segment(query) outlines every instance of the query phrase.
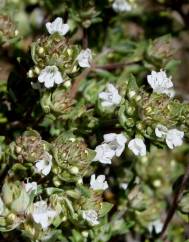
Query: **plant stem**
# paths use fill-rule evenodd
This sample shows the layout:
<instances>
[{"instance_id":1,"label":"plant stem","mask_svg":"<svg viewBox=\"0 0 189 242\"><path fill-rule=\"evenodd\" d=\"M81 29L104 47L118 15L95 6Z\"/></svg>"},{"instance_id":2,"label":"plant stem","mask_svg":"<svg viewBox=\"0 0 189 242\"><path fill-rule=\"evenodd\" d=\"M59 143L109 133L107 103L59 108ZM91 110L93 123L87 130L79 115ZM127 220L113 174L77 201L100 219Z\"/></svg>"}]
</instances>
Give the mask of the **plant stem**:
<instances>
[{"instance_id":1,"label":"plant stem","mask_svg":"<svg viewBox=\"0 0 189 242\"><path fill-rule=\"evenodd\" d=\"M102 69L111 71L112 70L121 68L127 65L133 64L134 63L123 62L121 63L112 63L103 65L95 66L96 69Z\"/></svg>"},{"instance_id":2,"label":"plant stem","mask_svg":"<svg viewBox=\"0 0 189 242\"><path fill-rule=\"evenodd\" d=\"M176 211L178 204L178 203L181 198L183 191L185 188L187 184L187 182L189 178L189 163L187 167L187 168L179 188L178 189L175 193L174 195L172 204L170 209L169 210L165 221L164 224L162 231L160 235L160 238L163 240L165 240L165 233L168 227L168 226L172 219Z\"/></svg>"},{"instance_id":3,"label":"plant stem","mask_svg":"<svg viewBox=\"0 0 189 242\"><path fill-rule=\"evenodd\" d=\"M83 28L83 32L82 45L84 49L88 48L88 38L87 29L85 28Z\"/></svg>"},{"instance_id":4,"label":"plant stem","mask_svg":"<svg viewBox=\"0 0 189 242\"><path fill-rule=\"evenodd\" d=\"M74 99L77 93L79 86L80 82L87 77L87 76L90 72L92 68L88 68L84 70L75 80L70 90L69 97L72 99Z\"/></svg>"},{"instance_id":5,"label":"plant stem","mask_svg":"<svg viewBox=\"0 0 189 242\"><path fill-rule=\"evenodd\" d=\"M109 71L121 68L127 65L130 65L134 63L135 62L123 62L121 63L112 63L99 66L94 64L89 68L85 69L75 80L70 91L70 95L69 93L70 98L74 99L77 93L77 91L79 87L80 82L85 78L86 78L91 71L95 69L101 69Z\"/></svg>"}]
</instances>

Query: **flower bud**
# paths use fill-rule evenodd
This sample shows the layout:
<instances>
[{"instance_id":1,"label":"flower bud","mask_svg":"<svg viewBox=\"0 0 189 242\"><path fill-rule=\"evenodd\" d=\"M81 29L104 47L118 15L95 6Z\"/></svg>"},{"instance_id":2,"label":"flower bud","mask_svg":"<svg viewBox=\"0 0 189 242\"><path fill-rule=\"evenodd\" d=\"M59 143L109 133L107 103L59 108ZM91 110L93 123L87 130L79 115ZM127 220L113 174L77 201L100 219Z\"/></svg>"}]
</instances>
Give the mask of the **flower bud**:
<instances>
[{"instance_id":1,"label":"flower bud","mask_svg":"<svg viewBox=\"0 0 189 242\"><path fill-rule=\"evenodd\" d=\"M6 41L15 37L15 25L10 17L6 15L1 15L0 18L0 39L1 37L3 41Z\"/></svg>"},{"instance_id":2,"label":"flower bud","mask_svg":"<svg viewBox=\"0 0 189 242\"><path fill-rule=\"evenodd\" d=\"M63 80L69 80L71 75L74 73L78 72L80 68L79 67L77 63L75 61L80 51L80 48L76 45L71 45L65 38L58 35L51 35L47 37L43 37L37 40L32 46L32 57L35 64L34 70L38 76L40 70L44 69L47 66L51 66L52 64L57 67L60 71L62 75Z\"/></svg>"},{"instance_id":3,"label":"flower bud","mask_svg":"<svg viewBox=\"0 0 189 242\"><path fill-rule=\"evenodd\" d=\"M38 52L40 55L44 53L44 48L43 47L39 47Z\"/></svg>"},{"instance_id":4,"label":"flower bud","mask_svg":"<svg viewBox=\"0 0 189 242\"><path fill-rule=\"evenodd\" d=\"M53 177L53 182L56 187L59 187L61 184L61 180L59 178L55 177Z\"/></svg>"},{"instance_id":5,"label":"flower bud","mask_svg":"<svg viewBox=\"0 0 189 242\"><path fill-rule=\"evenodd\" d=\"M134 97L135 97L136 93L135 91L129 91L128 94L128 98L131 99Z\"/></svg>"},{"instance_id":6,"label":"flower bud","mask_svg":"<svg viewBox=\"0 0 189 242\"><path fill-rule=\"evenodd\" d=\"M53 155L54 153L55 162L53 165L52 173L56 174L56 178L63 181L77 181L83 177L85 175L90 174L91 170L90 165L90 163L94 155L93 151L88 150L86 146L86 145L82 139L74 137L71 133L65 133L61 135L52 143L53 148L52 149ZM57 167L60 169L57 174L57 170L53 167ZM56 182L56 180L53 181Z\"/></svg>"},{"instance_id":7,"label":"flower bud","mask_svg":"<svg viewBox=\"0 0 189 242\"><path fill-rule=\"evenodd\" d=\"M126 125L126 126L130 127L134 127L135 123L134 119L130 118L128 118L125 123Z\"/></svg>"},{"instance_id":8,"label":"flower bud","mask_svg":"<svg viewBox=\"0 0 189 242\"><path fill-rule=\"evenodd\" d=\"M35 161L40 159L40 158L48 148L48 143L42 140L40 136L36 131L32 130L28 131L26 131L23 135L17 138L15 142L11 143L10 148L13 157L21 162L26 161L31 162L35 162Z\"/></svg>"},{"instance_id":9,"label":"flower bud","mask_svg":"<svg viewBox=\"0 0 189 242\"><path fill-rule=\"evenodd\" d=\"M76 175L80 172L79 171L78 167L75 167L75 166L71 168L70 171L71 173Z\"/></svg>"}]
</instances>

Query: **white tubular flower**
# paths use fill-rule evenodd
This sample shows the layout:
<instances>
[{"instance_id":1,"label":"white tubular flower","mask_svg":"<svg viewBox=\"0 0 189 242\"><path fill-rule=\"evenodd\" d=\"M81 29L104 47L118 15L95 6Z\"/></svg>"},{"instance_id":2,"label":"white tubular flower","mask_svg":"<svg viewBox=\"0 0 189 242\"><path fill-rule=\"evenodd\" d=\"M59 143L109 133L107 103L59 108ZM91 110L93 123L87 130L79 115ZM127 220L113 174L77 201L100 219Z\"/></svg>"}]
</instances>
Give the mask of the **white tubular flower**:
<instances>
[{"instance_id":1,"label":"white tubular flower","mask_svg":"<svg viewBox=\"0 0 189 242\"><path fill-rule=\"evenodd\" d=\"M81 51L77 57L76 59L78 62L79 66L84 68L86 67L90 67L91 65L92 57L92 53L90 49L88 48L85 50L81 50Z\"/></svg>"},{"instance_id":2,"label":"white tubular flower","mask_svg":"<svg viewBox=\"0 0 189 242\"><path fill-rule=\"evenodd\" d=\"M157 137L161 138L165 138L167 134L168 130L167 127L163 126L165 125L158 124L155 129L155 133Z\"/></svg>"},{"instance_id":3,"label":"white tubular flower","mask_svg":"<svg viewBox=\"0 0 189 242\"><path fill-rule=\"evenodd\" d=\"M129 142L128 147L136 156L145 156L146 154L146 147L142 139L138 138L134 138L136 139L133 139Z\"/></svg>"},{"instance_id":4,"label":"white tubular flower","mask_svg":"<svg viewBox=\"0 0 189 242\"><path fill-rule=\"evenodd\" d=\"M49 174L51 170L52 164L52 156L47 152L45 152L43 158L44 159L38 160L37 160L35 164L35 168L36 172L41 174L45 176Z\"/></svg>"},{"instance_id":5,"label":"white tubular flower","mask_svg":"<svg viewBox=\"0 0 189 242\"><path fill-rule=\"evenodd\" d=\"M165 72L166 71L160 70L160 72L153 71L150 73L152 74L147 76L147 80L149 84L152 88L154 92L158 93L162 93L166 94L171 97L173 97L174 93L172 89L173 88L173 84L171 80L172 77L170 77L168 78Z\"/></svg>"},{"instance_id":6,"label":"white tubular flower","mask_svg":"<svg viewBox=\"0 0 189 242\"><path fill-rule=\"evenodd\" d=\"M37 188L37 182L28 182L23 184L26 191L26 192L31 193L33 191L35 191L36 194Z\"/></svg>"},{"instance_id":7,"label":"white tubular flower","mask_svg":"<svg viewBox=\"0 0 189 242\"><path fill-rule=\"evenodd\" d=\"M33 219L36 223L40 224L43 229L46 230L49 226L56 215L57 217L57 212L51 208L47 206L47 202L42 200L33 204L33 210L31 214Z\"/></svg>"},{"instance_id":8,"label":"white tubular flower","mask_svg":"<svg viewBox=\"0 0 189 242\"><path fill-rule=\"evenodd\" d=\"M95 149L96 153L96 155L93 160L94 161L99 161L100 163L107 164L111 164L111 160L115 154L115 152L110 148L108 144L100 144L102 145L98 145Z\"/></svg>"},{"instance_id":9,"label":"white tubular flower","mask_svg":"<svg viewBox=\"0 0 189 242\"><path fill-rule=\"evenodd\" d=\"M115 12L128 12L132 10L132 7L130 3L129 4L127 0L115 0L112 5L112 9L113 8Z\"/></svg>"},{"instance_id":10,"label":"white tubular flower","mask_svg":"<svg viewBox=\"0 0 189 242\"><path fill-rule=\"evenodd\" d=\"M173 147L181 146L183 142L184 132L182 131L180 131L176 129L173 129L169 130L166 136L166 140L167 146L171 149L175 148Z\"/></svg>"},{"instance_id":11,"label":"white tubular flower","mask_svg":"<svg viewBox=\"0 0 189 242\"><path fill-rule=\"evenodd\" d=\"M158 235L162 230L163 228L163 224L160 220L156 220L154 221L150 223L149 222L148 229L151 234L153 232L153 228Z\"/></svg>"},{"instance_id":12,"label":"white tubular flower","mask_svg":"<svg viewBox=\"0 0 189 242\"><path fill-rule=\"evenodd\" d=\"M110 107L119 105L121 101L121 97L118 92L118 90L113 86L115 85L109 84L107 86L107 91L99 93L99 98L102 100L101 105L104 107Z\"/></svg>"},{"instance_id":13,"label":"white tubular flower","mask_svg":"<svg viewBox=\"0 0 189 242\"><path fill-rule=\"evenodd\" d=\"M63 24L63 22L62 18L58 17L51 23L51 22L46 23L46 26L47 30L49 33L50 34L58 33L59 34L62 36L64 36L69 30L69 25L67 24Z\"/></svg>"},{"instance_id":14,"label":"white tubular flower","mask_svg":"<svg viewBox=\"0 0 189 242\"><path fill-rule=\"evenodd\" d=\"M125 144L127 141L126 137L121 133L122 134L111 133L109 134L105 134L104 137L104 142L109 145L110 148L114 151L115 151L115 155L118 157L120 156L125 148Z\"/></svg>"},{"instance_id":15,"label":"white tubular flower","mask_svg":"<svg viewBox=\"0 0 189 242\"><path fill-rule=\"evenodd\" d=\"M44 83L44 86L47 88L51 88L56 84L60 84L64 82L64 81L60 72L56 66L46 66L41 72L39 76L38 75L38 80L40 83Z\"/></svg>"},{"instance_id":16,"label":"white tubular flower","mask_svg":"<svg viewBox=\"0 0 189 242\"><path fill-rule=\"evenodd\" d=\"M84 220L88 221L90 225L94 226L99 224L97 212L94 210L85 210L87 211L83 211L82 216Z\"/></svg>"},{"instance_id":17,"label":"white tubular flower","mask_svg":"<svg viewBox=\"0 0 189 242\"><path fill-rule=\"evenodd\" d=\"M108 188L108 184L106 180L105 182L105 177L104 175L100 175L96 178L95 179L95 175L94 173L91 177L90 182L90 187L94 190L106 190Z\"/></svg>"}]
</instances>

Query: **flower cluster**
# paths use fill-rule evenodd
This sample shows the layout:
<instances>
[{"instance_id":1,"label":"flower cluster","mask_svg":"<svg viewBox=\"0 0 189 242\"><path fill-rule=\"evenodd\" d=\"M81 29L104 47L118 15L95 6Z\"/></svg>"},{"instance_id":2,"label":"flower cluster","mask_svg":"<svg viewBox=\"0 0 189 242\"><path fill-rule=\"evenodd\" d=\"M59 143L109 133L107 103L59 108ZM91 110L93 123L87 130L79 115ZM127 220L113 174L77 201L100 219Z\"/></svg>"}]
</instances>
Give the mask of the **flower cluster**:
<instances>
[{"instance_id":1,"label":"flower cluster","mask_svg":"<svg viewBox=\"0 0 189 242\"><path fill-rule=\"evenodd\" d=\"M89 48L80 51L79 47L76 45L71 45L64 36L67 34L70 28L68 24L63 24L62 18L58 17L52 22L46 23L46 27L48 32L50 36L38 40L34 46L33 44L32 57L33 55L33 60L36 65L34 68L29 70L28 75L31 79L38 74L38 83L44 83L45 88L49 89L55 86L55 84L59 85L66 82L66 81L70 80L70 76L77 72L79 67L83 68L90 67L92 63L92 53ZM33 87L37 86L37 83L32 83Z\"/></svg>"}]
</instances>

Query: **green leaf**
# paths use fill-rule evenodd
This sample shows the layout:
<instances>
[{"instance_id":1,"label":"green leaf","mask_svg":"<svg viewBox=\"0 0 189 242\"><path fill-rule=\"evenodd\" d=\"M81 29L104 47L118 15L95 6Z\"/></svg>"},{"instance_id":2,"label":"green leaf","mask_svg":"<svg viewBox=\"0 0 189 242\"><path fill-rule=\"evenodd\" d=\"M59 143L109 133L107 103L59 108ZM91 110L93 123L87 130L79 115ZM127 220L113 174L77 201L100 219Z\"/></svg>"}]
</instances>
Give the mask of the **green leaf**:
<instances>
[{"instance_id":1,"label":"green leaf","mask_svg":"<svg viewBox=\"0 0 189 242\"><path fill-rule=\"evenodd\" d=\"M113 205L113 204L107 202L103 202L99 211L99 217L103 217L104 216L112 209Z\"/></svg>"},{"instance_id":2,"label":"green leaf","mask_svg":"<svg viewBox=\"0 0 189 242\"><path fill-rule=\"evenodd\" d=\"M63 193L65 191L62 189L53 187L49 187L45 189L48 196L49 195L55 194L59 193Z\"/></svg>"}]
</instances>

